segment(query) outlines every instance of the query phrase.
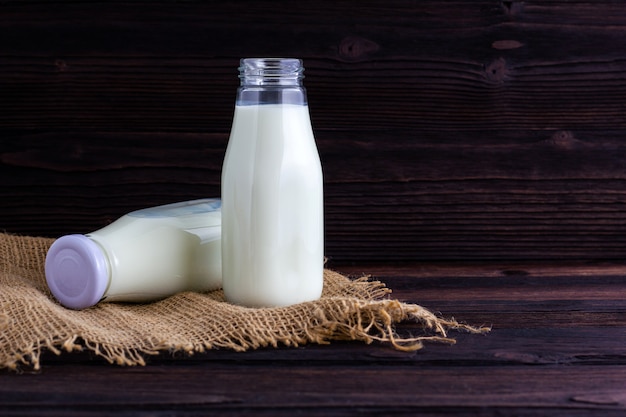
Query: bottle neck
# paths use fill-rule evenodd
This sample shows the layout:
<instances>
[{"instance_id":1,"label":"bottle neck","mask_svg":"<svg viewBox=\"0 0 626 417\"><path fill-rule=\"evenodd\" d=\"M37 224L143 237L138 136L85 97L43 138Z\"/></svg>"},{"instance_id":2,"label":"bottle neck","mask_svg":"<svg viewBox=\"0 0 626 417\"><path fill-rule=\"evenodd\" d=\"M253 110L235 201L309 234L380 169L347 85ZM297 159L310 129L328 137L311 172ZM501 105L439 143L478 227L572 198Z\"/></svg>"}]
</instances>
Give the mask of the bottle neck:
<instances>
[{"instance_id":1,"label":"bottle neck","mask_svg":"<svg viewBox=\"0 0 626 417\"><path fill-rule=\"evenodd\" d=\"M245 58L240 61L240 65L239 69L241 86L272 86L276 87L283 86L302 86L304 68L300 59L286 58Z\"/></svg>"},{"instance_id":2,"label":"bottle neck","mask_svg":"<svg viewBox=\"0 0 626 417\"><path fill-rule=\"evenodd\" d=\"M240 70L240 85L238 89L236 105L241 106L275 104L307 105L306 91L302 83L304 69L301 60L289 58L246 58L241 60Z\"/></svg>"}]
</instances>

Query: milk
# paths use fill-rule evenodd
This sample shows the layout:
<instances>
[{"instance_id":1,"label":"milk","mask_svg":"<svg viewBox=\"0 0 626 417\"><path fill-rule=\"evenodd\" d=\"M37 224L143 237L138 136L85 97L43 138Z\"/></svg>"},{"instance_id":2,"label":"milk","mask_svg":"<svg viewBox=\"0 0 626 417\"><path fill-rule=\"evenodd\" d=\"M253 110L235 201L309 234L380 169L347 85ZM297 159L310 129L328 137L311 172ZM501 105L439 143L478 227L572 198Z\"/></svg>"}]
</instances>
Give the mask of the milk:
<instances>
[{"instance_id":1,"label":"milk","mask_svg":"<svg viewBox=\"0 0 626 417\"><path fill-rule=\"evenodd\" d=\"M100 301L117 301L140 302L155 300L183 291L206 291L221 288L221 216L219 199L203 199L144 209L127 214L104 228L85 235L65 235L53 243L46 258L46 278L53 295L65 306L76 309L88 308Z\"/></svg>"},{"instance_id":2,"label":"milk","mask_svg":"<svg viewBox=\"0 0 626 417\"><path fill-rule=\"evenodd\" d=\"M236 105L233 124L222 172L222 256L223 288L227 301L251 307L284 306L320 298L323 285L323 183L321 166L311 127L308 106L293 104L264 104L260 105Z\"/></svg>"}]
</instances>

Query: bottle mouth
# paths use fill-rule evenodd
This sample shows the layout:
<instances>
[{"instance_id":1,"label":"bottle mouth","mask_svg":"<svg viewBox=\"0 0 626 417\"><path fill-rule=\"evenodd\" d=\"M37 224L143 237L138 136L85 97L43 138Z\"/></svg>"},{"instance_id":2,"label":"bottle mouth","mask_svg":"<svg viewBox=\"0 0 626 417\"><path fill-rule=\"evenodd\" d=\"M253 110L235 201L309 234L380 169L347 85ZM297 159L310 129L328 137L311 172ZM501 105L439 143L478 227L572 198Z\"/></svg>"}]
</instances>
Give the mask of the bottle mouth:
<instances>
[{"instance_id":1,"label":"bottle mouth","mask_svg":"<svg viewBox=\"0 0 626 417\"><path fill-rule=\"evenodd\" d=\"M299 85L304 77L304 68L302 64L302 60L294 58L243 58L240 62L239 72L240 72L241 85Z\"/></svg>"}]
</instances>

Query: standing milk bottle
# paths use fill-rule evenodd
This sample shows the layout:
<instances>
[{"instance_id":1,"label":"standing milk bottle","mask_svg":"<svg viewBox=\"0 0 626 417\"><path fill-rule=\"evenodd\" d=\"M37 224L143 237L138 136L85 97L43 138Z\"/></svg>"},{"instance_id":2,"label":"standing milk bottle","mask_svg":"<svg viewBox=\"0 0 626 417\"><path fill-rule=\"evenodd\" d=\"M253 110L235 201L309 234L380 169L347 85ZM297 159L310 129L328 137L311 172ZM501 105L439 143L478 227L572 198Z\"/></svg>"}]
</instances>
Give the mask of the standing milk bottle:
<instances>
[{"instance_id":1,"label":"standing milk bottle","mask_svg":"<svg viewBox=\"0 0 626 417\"><path fill-rule=\"evenodd\" d=\"M140 302L158 299L183 291L204 291L218 289L221 285L221 216L219 199L200 199L139 210L127 214L104 228L85 235L66 235L56 240L47 253L45 265L46 280L52 293L64 306L75 309L87 308L103 300Z\"/></svg>"},{"instance_id":2,"label":"standing milk bottle","mask_svg":"<svg viewBox=\"0 0 626 417\"><path fill-rule=\"evenodd\" d=\"M240 73L241 84L238 89L233 123L222 172L222 259L223 287L226 299L230 302L251 307L284 306L317 299L321 296L323 284L323 183L321 165L311 126L305 89L302 85L303 69L300 59L250 58L241 60Z\"/></svg>"}]
</instances>

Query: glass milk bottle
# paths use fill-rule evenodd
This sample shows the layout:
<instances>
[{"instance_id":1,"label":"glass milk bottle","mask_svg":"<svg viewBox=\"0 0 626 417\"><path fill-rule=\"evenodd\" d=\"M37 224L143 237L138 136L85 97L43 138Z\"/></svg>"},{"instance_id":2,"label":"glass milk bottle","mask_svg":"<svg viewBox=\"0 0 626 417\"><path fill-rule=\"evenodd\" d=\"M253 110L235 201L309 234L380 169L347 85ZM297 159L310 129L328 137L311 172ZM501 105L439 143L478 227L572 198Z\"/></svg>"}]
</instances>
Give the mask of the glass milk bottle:
<instances>
[{"instance_id":1,"label":"glass milk bottle","mask_svg":"<svg viewBox=\"0 0 626 417\"><path fill-rule=\"evenodd\" d=\"M52 244L46 256L45 269L47 283L52 293L62 305L74 309L83 309L94 305L101 301L145 302L163 298L181 291L206 291L221 288L221 216L219 199L201 199L148 208L128 213L106 227L85 235L78 234L62 236Z\"/></svg>"},{"instance_id":2,"label":"glass milk bottle","mask_svg":"<svg viewBox=\"0 0 626 417\"><path fill-rule=\"evenodd\" d=\"M285 306L317 299L321 296L323 284L324 247L323 224L323 182L321 165L311 126L306 93L302 83L304 68L300 59L249 58L240 60L240 84L237 94L233 123L222 172L222 284L227 301L250 307L266 307Z\"/></svg>"}]
</instances>

